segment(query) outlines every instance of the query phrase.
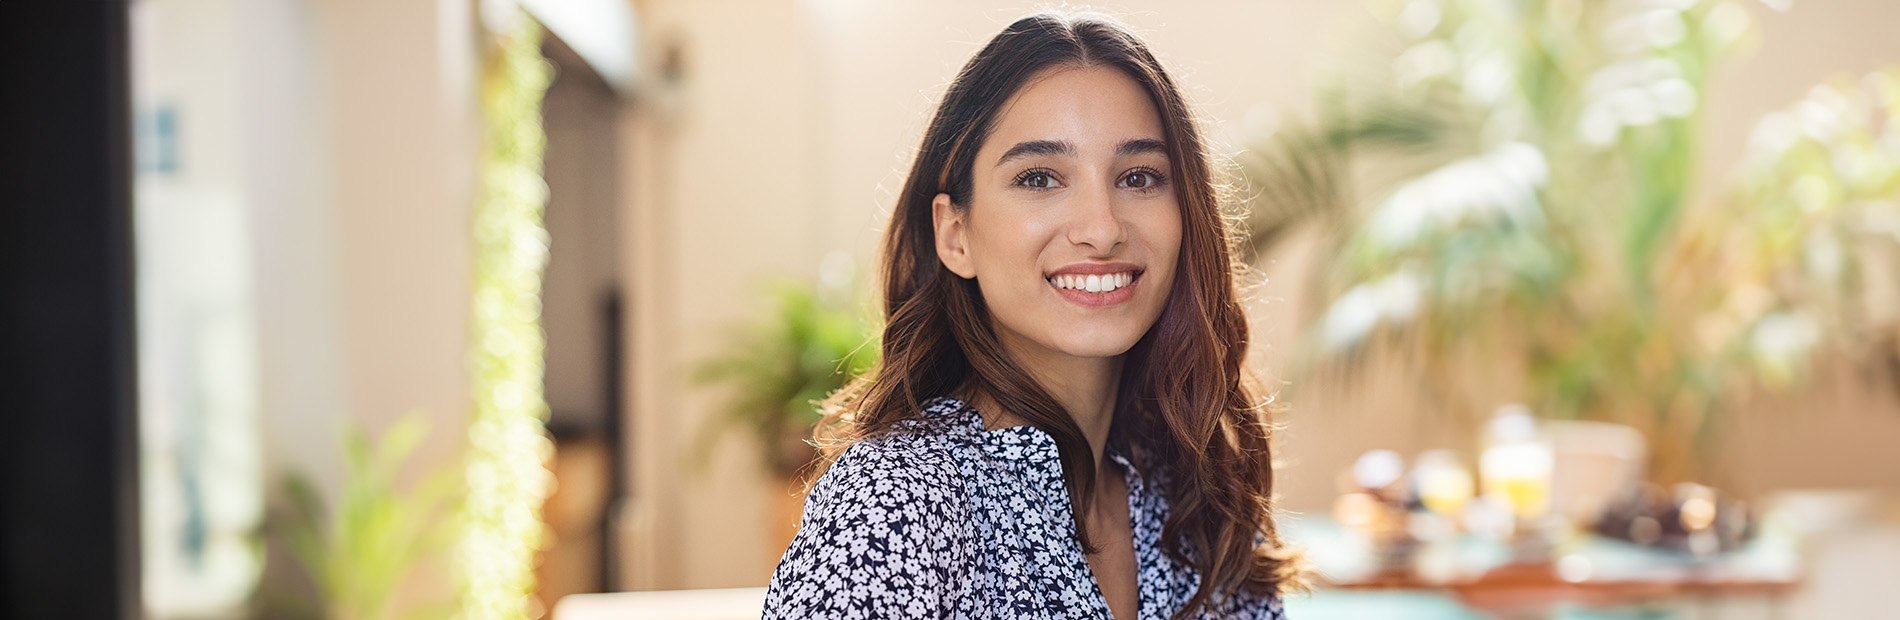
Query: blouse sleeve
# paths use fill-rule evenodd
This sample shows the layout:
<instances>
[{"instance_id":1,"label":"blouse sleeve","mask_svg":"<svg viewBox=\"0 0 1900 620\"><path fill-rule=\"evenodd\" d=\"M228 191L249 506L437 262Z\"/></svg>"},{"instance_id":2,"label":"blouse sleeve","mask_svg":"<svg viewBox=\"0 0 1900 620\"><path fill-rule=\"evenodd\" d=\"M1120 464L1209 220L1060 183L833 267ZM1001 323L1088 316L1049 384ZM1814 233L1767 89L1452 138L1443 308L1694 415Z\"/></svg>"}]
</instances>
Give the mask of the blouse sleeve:
<instances>
[{"instance_id":1,"label":"blouse sleeve","mask_svg":"<svg viewBox=\"0 0 1900 620\"><path fill-rule=\"evenodd\" d=\"M1281 596L1275 596L1267 599L1264 604L1265 617L1269 620L1286 620L1284 609Z\"/></svg>"},{"instance_id":2,"label":"blouse sleeve","mask_svg":"<svg viewBox=\"0 0 1900 620\"><path fill-rule=\"evenodd\" d=\"M968 508L954 467L944 455L895 450L888 446L858 444L824 474L807 499L800 529L778 566L767 592L763 618L945 618L952 615L969 559Z\"/></svg>"},{"instance_id":3,"label":"blouse sleeve","mask_svg":"<svg viewBox=\"0 0 1900 620\"><path fill-rule=\"evenodd\" d=\"M1244 620L1287 620L1281 595L1265 596L1243 591L1224 601L1215 602L1210 605L1218 611L1211 614L1202 614L1203 617L1214 617Z\"/></svg>"}]
</instances>

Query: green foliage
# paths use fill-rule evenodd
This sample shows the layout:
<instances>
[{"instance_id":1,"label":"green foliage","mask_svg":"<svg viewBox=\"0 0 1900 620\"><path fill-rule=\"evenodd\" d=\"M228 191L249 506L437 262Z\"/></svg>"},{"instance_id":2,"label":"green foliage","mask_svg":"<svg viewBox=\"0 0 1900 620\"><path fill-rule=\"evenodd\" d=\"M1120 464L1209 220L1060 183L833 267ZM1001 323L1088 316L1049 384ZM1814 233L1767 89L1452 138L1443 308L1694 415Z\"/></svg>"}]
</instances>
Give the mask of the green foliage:
<instances>
[{"instance_id":1,"label":"green foliage","mask_svg":"<svg viewBox=\"0 0 1900 620\"><path fill-rule=\"evenodd\" d=\"M1840 81L1815 87L1800 101L1763 119L1752 138L1732 201L1745 207L1706 220L1694 231L1697 248L1739 285L1724 321L1708 324L1708 329L1731 329L1735 319L1753 319L1745 360L1771 386L1798 382L1804 368L1786 353L1827 332L1852 345L1849 351L1886 357L1895 387L1900 387L1900 67L1868 74L1857 81Z\"/></svg>"},{"instance_id":2,"label":"green foliage","mask_svg":"<svg viewBox=\"0 0 1900 620\"><path fill-rule=\"evenodd\" d=\"M1375 69L1343 76L1321 93L1318 119L1280 129L1241 160L1250 185L1261 192L1251 203L1255 253L1264 253L1292 227L1318 222L1328 234L1313 282L1328 305L1311 330L1309 365L1357 366L1366 347L1386 343L1420 355L1429 373L1461 386L1522 382L1537 409L1549 415L1590 417L1633 424L1665 443L1703 435L1718 398L1762 353L1753 343L1765 329L1798 342L1775 353L1789 376L1815 344L1785 321L1807 316L1798 287L1774 279L1782 260L1840 218L1790 219L1765 206L1788 195L1788 181L1841 157L1827 148L1800 156L1801 147L1756 161L1743 182L1753 188L1694 210L1696 172L1705 81L1712 67L1748 33L1748 14L1732 4L1699 0L1600 3L1487 0L1413 0L1381 4L1397 54ZM1893 187L1863 181L1862 203L1892 212ZM1443 408L1471 413L1496 405L1453 389ZM1768 243L1715 243L1731 234L1778 239ZM1883 161L1900 163L1900 141L1889 137ZM1735 272L1735 261L1757 266L1753 272ZM1833 169L1810 174L1840 179Z\"/></svg>"},{"instance_id":3,"label":"green foliage","mask_svg":"<svg viewBox=\"0 0 1900 620\"><path fill-rule=\"evenodd\" d=\"M874 365L880 351L869 321L845 302L828 299L816 286L792 281L779 281L768 286L769 313L763 320L736 329L723 351L699 364L692 378L697 385L727 385L729 395L719 410L716 423L707 429L741 428L753 435L765 451L766 462L786 476L804 466L813 455L809 447L788 437L806 437L820 418L816 404ZM711 436L706 434L700 453L704 455Z\"/></svg>"},{"instance_id":4,"label":"green foliage","mask_svg":"<svg viewBox=\"0 0 1900 620\"><path fill-rule=\"evenodd\" d=\"M343 440L346 472L340 498L333 510L326 510L319 492L306 476L291 473L282 484L290 508L277 525L291 555L315 585L321 602L293 608L280 598L277 612L312 617L311 608L322 608L321 617L336 620L363 620L447 618L453 614L448 602L412 602L407 606L396 605L395 594L425 563L440 560L453 541L453 507L460 479L452 467L437 468L408 489L398 489L398 474L426 434L427 421L412 413L396 421L374 445L361 427L350 428Z\"/></svg>"},{"instance_id":5,"label":"green foliage","mask_svg":"<svg viewBox=\"0 0 1900 620\"><path fill-rule=\"evenodd\" d=\"M541 105L553 76L553 66L541 53L543 29L523 8L504 2L508 12L486 25L506 31L486 33L481 105L484 124L479 197L472 214L473 247L470 367L473 411L468 428L465 479L468 486L461 517L463 530L455 552L462 614L470 620L527 620L533 616L536 556L544 542L546 529L540 510L554 483L545 465L554 449L544 426L549 413L543 389L545 337L541 328L542 278L548 255L548 233L542 220L548 192L542 173L546 138Z\"/></svg>"}]
</instances>

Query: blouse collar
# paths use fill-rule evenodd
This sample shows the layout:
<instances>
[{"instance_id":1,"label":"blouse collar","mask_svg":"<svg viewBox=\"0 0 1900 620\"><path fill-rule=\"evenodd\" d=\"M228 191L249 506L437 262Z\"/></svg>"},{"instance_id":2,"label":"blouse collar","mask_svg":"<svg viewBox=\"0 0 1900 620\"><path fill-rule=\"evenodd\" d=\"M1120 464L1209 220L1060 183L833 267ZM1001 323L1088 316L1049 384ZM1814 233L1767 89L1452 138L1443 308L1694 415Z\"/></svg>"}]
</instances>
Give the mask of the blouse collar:
<instances>
[{"instance_id":1,"label":"blouse collar","mask_svg":"<svg viewBox=\"0 0 1900 620\"><path fill-rule=\"evenodd\" d=\"M957 399L939 398L925 407L926 419L944 423L975 443L989 459L1020 479L1050 505L1061 507L1061 526L1073 533L1073 509L1062 472L1058 449L1052 436L1032 425L987 429L977 409ZM1127 456L1122 446L1111 442L1106 453L1125 473L1129 496L1132 531L1138 569L1138 586L1141 603L1140 620L1164 620L1169 614L1162 611L1176 608L1198 587L1200 578L1197 571L1178 563L1161 550L1161 530L1167 511L1166 498L1160 491L1149 486L1153 476L1145 476ZM1187 592L1172 592L1161 574L1185 574L1188 578Z\"/></svg>"}]
</instances>

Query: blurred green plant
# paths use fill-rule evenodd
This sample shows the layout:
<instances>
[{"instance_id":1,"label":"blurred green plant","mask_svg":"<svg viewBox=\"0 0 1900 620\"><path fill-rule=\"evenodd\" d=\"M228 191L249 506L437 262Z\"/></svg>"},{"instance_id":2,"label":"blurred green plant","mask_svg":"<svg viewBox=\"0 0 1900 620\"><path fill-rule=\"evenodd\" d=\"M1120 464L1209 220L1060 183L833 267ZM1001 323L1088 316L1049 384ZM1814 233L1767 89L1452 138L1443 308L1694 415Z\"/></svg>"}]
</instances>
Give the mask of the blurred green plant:
<instances>
[{"instance_id":1,"label":"blurred green plant","mask_svg":"<svg viewBox=\"0 0 1900 620\"><path fill-rule=\"evenodd\" d=\"M1413 356L1441 410L1469 415L1489 410L1479 403L1516 387L1541 414L1628 423L1648 433L1657 452L1651 475L1676 479L1693 473L1687 454L1707 437L1719 398L1748 371L1772 385L1788 385L1818 345L1842 301L1864 292L1866 255L1849 249L1895 226L1893 165L1900 164L1900 143L1870 112L1894 119L1892 75L1869 78L1871 106L1799 104L1801 122L1827 129L1819 145L1778 138L1752 149L1739 191L1715 192L1704 209L1691 209L1702 188L1694 187L1706 80L1714 64L1749 35L1750 15L1733 3L1696 0L1564 1L1414 0L1377 4L1393 56L1369 69L1345 74L1321 91L1316 119L1280 126L1240 159L1250 188L1250 251L1257 259L1297 227L1318 224L1323 237L1312 283L1326 307L1312 321L1303 367L1362 371L1376 346ZM1818 254L1827 257L1794 267L1790 258Z\"/></svg>"},{"instance_id":2,"label":"blurred green plant","mask_svg":"<svg viewBox=\"0 0 1900 620\"><path fill-rule=\"evenodd\" d=\"M397 601L397 592L427 563L444 560L457 532L453 527L460 471L450 467L435 468L408 489L398 488L399 473L427 432L427 421L413 413L398 420L374 443L362 428L353 426L342 440L346 468L339 500L334 509L326 510L317 487L304 474L288 474L282 483L289 510L278 517L275 525L292 558L316 587L319 602L299 603L278 591L265 599L267 615L344 620L364 620L448 618L454 615L454 601Z\"/></svg>"},{"instance_id":3,"label":"blurred green plant","mask_svg":"<svg viewBox=\"0 0 1900 620\"><path fill-rule=\"evenodd\" d=\"M527 620L540 616L535 598L537 555L548 540L540 511L555 482L546 466L555 451L544 424L550 415L544 391L546 337L541 327L543 273L549 256L549 236L543 220L548 191L543 174L547 139L541 107L555 68L542 54L543 28L524 8L505 1L494 5L503 11L483 11L481 106L483 121L479 198L472 211L471 330L470 364L472 412L468 426L464 480L467 486L454 562L461 592L461 613L468 620Z\"/></svg>"},{"instance_id":4,"label":"blurred green plant","mask_svg":"<svg viewBox=\"0 0 1900 620\"><path fill-rule=\"evenodd\" d=\"M1695 222L1682 264L1704 266L1702 271L1736 283L1722 313L1708 316L1696 327L1715 340L1732 333L1746 339L1745 359L1768 384L1782 387L1797 382L1805 370L1797 353L1830 334L1865 361L1885 361L1891 385L1900 388L1900 67L1867 74L1857 81L1841 80L1815 87L1800 102L1765 117L1757 126L1742 164L1732 209L1709 213ZM1699 274L1685 270L1676 279L1694 278ZM1753 325L1743 332L1737 324Z\"/></svg>"},{"instance_id":5,"label":"blurred green plant","mask_svg":"<svg viewBox=\"0 0 1900 620\"><path fill-rule=\"evenodd\" d=\"M779 476L792 477L808 465L817 454L807 441L820 418L816 404L874 365L880 350L870 321L850 303L846 282L819 285L783 279L767 285L768 315L754 322L736 326L723 350L698 364L692 378L697 386L725 385L729 393L700 438L699 459L704 460L721 429L742 429L752 435L763 451L763 461Z\"/></svg>"}]
</instances>

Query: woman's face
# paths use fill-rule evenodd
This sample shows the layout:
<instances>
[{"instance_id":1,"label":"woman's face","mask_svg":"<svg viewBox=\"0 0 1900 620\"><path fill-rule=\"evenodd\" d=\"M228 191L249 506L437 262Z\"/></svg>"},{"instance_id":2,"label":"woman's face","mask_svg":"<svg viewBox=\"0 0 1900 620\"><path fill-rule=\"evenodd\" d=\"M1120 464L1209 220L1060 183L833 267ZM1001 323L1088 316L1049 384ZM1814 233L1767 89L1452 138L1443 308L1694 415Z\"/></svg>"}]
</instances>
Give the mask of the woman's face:
<instances>
[{"instance_id":1,"label":"woman's face","mask_svg":"<svg viewBox=\"0 0 1900 620\"><path fill-rule=\"evenodd\" d=\"M1000 340L1015 354L1030 358L1119 356L1132 347L1159 318L1171 288L1181 239L1181 215L1160 117L1147 92L1129 77L1112 67L1057 68L1031 81L1007 102L973 164L972 204L954 209L947 194L939 194L934 206L939 257L955 274L977 280Z\"/></svg>"}]
</instances>

